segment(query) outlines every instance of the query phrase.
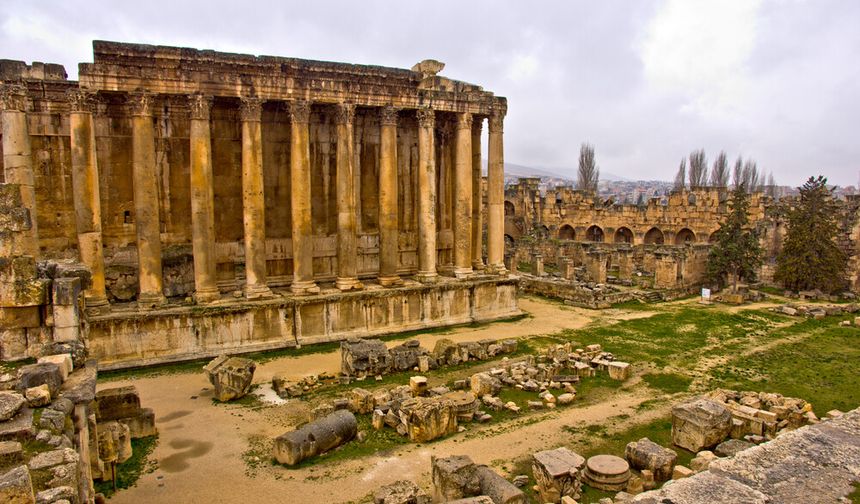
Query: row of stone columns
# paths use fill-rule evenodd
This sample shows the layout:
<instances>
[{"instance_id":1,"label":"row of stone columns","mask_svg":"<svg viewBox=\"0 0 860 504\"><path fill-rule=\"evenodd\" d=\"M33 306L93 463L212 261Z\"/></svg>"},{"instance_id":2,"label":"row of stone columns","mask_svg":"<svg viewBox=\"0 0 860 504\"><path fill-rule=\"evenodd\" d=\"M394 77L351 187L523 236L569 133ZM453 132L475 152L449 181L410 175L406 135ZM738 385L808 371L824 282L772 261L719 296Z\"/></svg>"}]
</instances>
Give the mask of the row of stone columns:
<instances>
[{"instance_id":1,"label":"row of stone columns","mask_svg":"<svg viewBox=\"0 0 860 504\"><path fill-rule=\"evenodd\" d=\"M129 95L132 113L133 179L140 283L139 304L148 307L163 304L161 250L152 94L136 93ZM215 262L214 203L210 117L212 98L197 93L189 97L190 127L192 238L197 302L204 303L219 299ZM71 105L73 177L79 246L82 260L93 270L94 282L87 295L93 305L106 301L94 129L90 105L93 97L80 89L68 93ZM457 114L454 178L454 275L461 279L484 267L481 257L481 124L468 113ZM271 296L266 281L265 208L263 185L261 122L262 99L251 97L241 99L242 143L242 184L246 282L244 290L247 299ZM310 101L290 101L291 137L291 188L293 275L291 290L298 295L320 292L313 278L313 245L310 188L311 184L309 130ZM356 106L340 103L336 109L337 145L337 286L341 291L362 288L357 276L357 237L353 125ZM403 283L398 274L399 252L397 153L397 108L380 108L379 225L379 283L386 287ZM418 281L431 282L437 278L436 253L436 210L435 113L431 108L417 109L419 154L418 185ZM503 196L502 115L492 115L489 122L488 217L488 271L503 274ZM14 148L21 126L4 111L4 156L16 152ZM3 166L15 167L14 161Z\"/></svg>"}]
</instances>

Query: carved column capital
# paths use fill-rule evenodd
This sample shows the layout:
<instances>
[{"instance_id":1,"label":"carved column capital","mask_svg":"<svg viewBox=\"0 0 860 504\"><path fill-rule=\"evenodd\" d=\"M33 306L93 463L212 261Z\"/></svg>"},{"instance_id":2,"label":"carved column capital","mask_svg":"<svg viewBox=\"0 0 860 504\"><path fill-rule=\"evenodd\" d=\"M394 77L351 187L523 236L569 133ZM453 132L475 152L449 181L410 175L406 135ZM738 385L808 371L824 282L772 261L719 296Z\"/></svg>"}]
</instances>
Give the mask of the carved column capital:
<instances>
[{"instance_id":1,"label":"carved column capital","mask_svg":"<svg viewBox=\"0 0 860 504\"><path fill-rule=\"evenodd\" d=\"M242 97L240 105L240 116L242 121L249 122L261 122L262 106L263 100L258 97Z\"/></svg>"},{"instance_id":2,"label":"carved column capital","mask_svg":"<svg viewBox=\"0 0 860 504\"><path fill-rule=\"evenodd\" d=\"M341 103L336 105L336 123L342 125L346 125L354 123L355 105L350 103Z\"/></svg>"},{"instance_id":3,"label":"carved column capital","mask_svg":"<svg viewBox=\"0 0 860 504\"><path fill-rule=\"evenodd\" d=\"M14 84L0 84L0 110L19 111L26 112L28 99L27 98L27 88L22 84L16 83Z\"/></svg>"},{"instance_id":4,"label":"carved column capital","mask_svg":"<svg viewBox=\"0 0 860 504\"><path fill-rule=\"evenodd\" d=\"M490 132L497 133L503 133L503 127L504 115L498 112L493 112L489 117L488 124Z\"/></svg>"},{"instance_id":5,"label":"carved column capital","mask_svg":"<svg viewBox=\"0 0 860 504\"><path fill-rule=\"evenodd\" d=\"M139 116L153 116L154 97L155 98L153 94L148 92L136 92L128 94L128 101L132 115Z\"/></svg>"},{"instance_id":6,"label":"carved column capital","mask_svg":"<svg viewBox=\"0 0 860 504\"><path fill-rule=\"evenodd\" d=\"M457 114L457 124L456 129L471 129L473 121L472 118L472 114L468 112Z\"/></svg>"},{"instance_id":7,"label":"carved column capital","mask_svg":"<svg viewBox=\"0 0 860 504\"><path fill-rule=\"evenodd\" d=\"M207 121L210 119L210 115L213 97L197 93L189 95L188 99L189 101L190 116L192 120L203 120Z\"/></svg>"},{"instance_id":8,"label":"carved column capital","mask_svg":"<svg viewBox=\"0 0 860 504\"><path fill-rule=\"evenodd\" d=\"M435 111L431 108L421 108L416 111L417 119L420 127L425 128L431 128L431 129L435 127Z\"/></svg>"},{"instance_id":9,"label":"carved column capital","mask_svg":"<svg viewBox=\"0 0 860 504\"><path fill-rule=\"evenodd\" d=\"M69 103L71 112L92 112L95 110L97 103L97 96L95 92L79 88L72 88L66 91L66 97Z\"/></svg>"},{"instance_id":10,"label":"carved column capital","mask_svg":"<svg viewBox=\"0 0 860 504\"><path fill-rule=\"evenodd\" d=\"M483 128L483 124L484 116L480 116L474 115L472 123L472 129L473 133L480 135Z\"/></svg>"},{"instance_id":11,"label":"carved column capital","mask_svg":"<svg viewBox=\"0 0 860 504\"><path fill-rule=\"evenodd\" d=\"M385 106L380 108L380 124L384 126L397 126L398 114L399 110L392 106Z\"/></svg>"},{"instance_id":12,"label":"carved column capital","mask_svg":"<svg viewBox=\"0 0 860 504\"><path fill-rule=\"evenodd\" d=\"M304 100L295 100L290 103L289 110L291 121L292 123L301 124L308 124L310 116L311 102Z\"/></svg>"}]
</instances>

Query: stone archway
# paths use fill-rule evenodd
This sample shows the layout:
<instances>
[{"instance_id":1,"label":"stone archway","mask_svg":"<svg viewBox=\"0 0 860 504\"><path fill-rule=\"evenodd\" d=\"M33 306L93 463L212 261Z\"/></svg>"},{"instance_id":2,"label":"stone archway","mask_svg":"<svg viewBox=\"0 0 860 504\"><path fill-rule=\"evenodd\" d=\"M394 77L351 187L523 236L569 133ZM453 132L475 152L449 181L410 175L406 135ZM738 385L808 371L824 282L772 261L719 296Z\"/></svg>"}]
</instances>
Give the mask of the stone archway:
<instances>
[{"instance_id":1,"label":"stone archway","mask_svg":"<svg viewBox=\"0 0 860 504\"><path fill-rule=\"evenodd\" d=\"M627 243L629 244L633 242L633 233L629 228L625 227L620 227L615 231L613 239L614 243Z\"/></svg>"},{"instance_id":2,"label":"stone archway","mask_svg":"<svg viewBox=\"0 0 860 504\"><path fill-rule=\"evenodd\" d=\"M655 227L653 227L647 231L644 237L644 244L655 244L659 245L664 243L664 235L662 231Z\"/></svg>"},{"instance_id":3,"label":"stone archway","mask_svg":"<svg viewBox=\"0 0 860 504\"><path fill-rule=\"evenodd\" d=\"M604 232L600 227L596 225L591 225L586 231L586 240L593 242L604 242Z\"/></svg>"},{"instance_id":4,"label":"stone archway","mask_svg":"<svg viewBox=\"0 0 860 504\"><path fill-rule=\"evenodd\" d=\"M711 233L708 238L708 243L715 243L717 240L717 231L715 231Z\"/></svg>"},{"instance_id":5,"label":"stone archway","mask_svg":"<svg viewBox=\"0 0 860 504\"><path fill-rule=\"evenodd\" d=\"M682 228L676 235L674 241L676 245L683 245L695 243L696 237L694 232L688 228Z\"/></svg>"},{"instance_id":6,"label":"stone archway","mask_svg":"<svg viewBox=\"0 0 860 504\"><path fill-rule=\"evenodd\" d=\"M567 223L559 228L558 234L558 238L562 240L575 240L576 234L574 228Z\"/></svg>"},{"instance_id":7,"label":"stone archway","mask_svg":"<svg viewBox=\"0 0 860 504\"><path fill-rule=\"evenodd\" d=\"M504 215L507 217L513 217L515 214L515 207L513 203L509 201L505 201L504 204Z\"/></svg>"}]
</instances>

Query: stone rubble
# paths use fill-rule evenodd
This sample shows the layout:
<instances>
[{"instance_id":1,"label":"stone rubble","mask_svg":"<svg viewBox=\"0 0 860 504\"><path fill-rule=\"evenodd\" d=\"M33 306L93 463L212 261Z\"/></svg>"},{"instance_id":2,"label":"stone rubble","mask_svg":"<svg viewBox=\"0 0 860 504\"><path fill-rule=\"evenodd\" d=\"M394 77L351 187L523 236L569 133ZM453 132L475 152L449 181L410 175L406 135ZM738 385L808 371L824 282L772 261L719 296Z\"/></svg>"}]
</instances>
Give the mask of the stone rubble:
<instances>
[{"instance_id":1,"label":"stone rubble","mask_svg":"<svg viewBox=\"0 0 860 504\"><path fill-rule=\"evenodd\" d=\"M215 396L218 401L225 402L244 397L250 390L256 365L251 359L221 355L212 360L204 367L204 371L215 390Z\"/></svg>"}]
</instances>

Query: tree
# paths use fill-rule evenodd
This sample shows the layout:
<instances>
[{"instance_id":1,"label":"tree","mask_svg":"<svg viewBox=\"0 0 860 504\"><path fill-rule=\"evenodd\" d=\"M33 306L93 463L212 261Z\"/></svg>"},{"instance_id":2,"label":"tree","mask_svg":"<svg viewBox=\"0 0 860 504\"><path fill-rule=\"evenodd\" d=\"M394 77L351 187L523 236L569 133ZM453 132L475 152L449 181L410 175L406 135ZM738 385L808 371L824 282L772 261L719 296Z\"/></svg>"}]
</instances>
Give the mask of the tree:
<instances>
[{"instance_id":1,"label":"tree","mask_svg":"<svg viewBox=\"0 0 860 504\"><path fill-rule=\"evenodd\" d=\"M741 178L742 184L746 187L748 192L751 193L761 190L763 184L761 176L757 168L757 163L753 160L747 160L743 165Z\"/></svg>"},{"instance_id":2,"label":"tree","mask_svg":"<svg viewBox=\"0 0 860 504\"><path fill-rule=\"evenodd\" d=\"M742 174L743 162L742 157L739 156L736 161L733 170L733 188L743 184Z\"/></svg>"},{"instance_id":3,"label":"tree","mask_svg":"<svg viewBox=\"0 0 860 504\"><path fill-rule=\"evenodd\" d=\"M775 180L772 172L768 174L767 187L767 195L774 199L776 199L778 195L777 192L777 188Z\"/></svg>"},{"instance_id":4,"label":"tree","mask_svg":"<svg viewBox=\"0 0 860 504\"><path fill-rule=\"evenodd\" d=\"M788 230L782 249L777 258L777 267L773 278L787 289L795 291L820 289L825 292L831 293L845 288L847 281L846 276L848 261L847 255L835 242L839 230L837 221L838 207L833 194L833 189L827 187L827 180L824 176L812 177L799 189L800 193L795 205L788 210Z\"/></svg>"},{"instance_id":5,"label":"tree","mask_svg":"<svg viewBox=\"0 0 860 504\"><path fill-rule=\"evenodd\" d=\"M700 150L691 152L689 159L689 185L691 189L701 188L706 185L708 177L706 156L705 155L705 150L701 149Z\"/></svg>"},{"instance_id":6,"label":"tree","mask_svg":"<svg viewBox=\"0 0 860 504\"><path fill-rule=\"evenodd\" d=\"M674 180L673 191L680 191L685 188L686 170L686 158L682 158L680 163L679 168Z\"/></svg>"},{"instance_id":7,"label":"tree","mask_svg":"<svg viewBox=\"0 0 860 504\"><path fill-rule=\"evenodd\" d=\"M711 186L722 188L728 187L729 179L729 173L726 153L722 150L715 159L711 172Z\"/></svg>"},{"instance_id":8,"label":"tree","mask_svg":"<svg viewBox=\"0 0 860 504\"><path fill-rule=\"evenodd\" d=\"M583 143L581 147L579 159L578 175L576 189L595 195L597 194L598 190L599 169L596 164L594 151L594 147L587 143Z\"/></svg>"},{"instance_id":9,"label":"tree","mask_svg":"<svg viewBox=\"0 0 860 504\"><path fill-rule=\"evenodd\" d=\"M707 277L721 288L730 282L734 291L737 292L738 280L743 279L748 282L755 281L758 267L762 264L762 252L756 232L750 227L748 214L749 204L749 197L743 184L734 187L729 203L730 211L725 220L715 234L715 242L709 253L707 267Z\"/></svg>"}]
</instances>

